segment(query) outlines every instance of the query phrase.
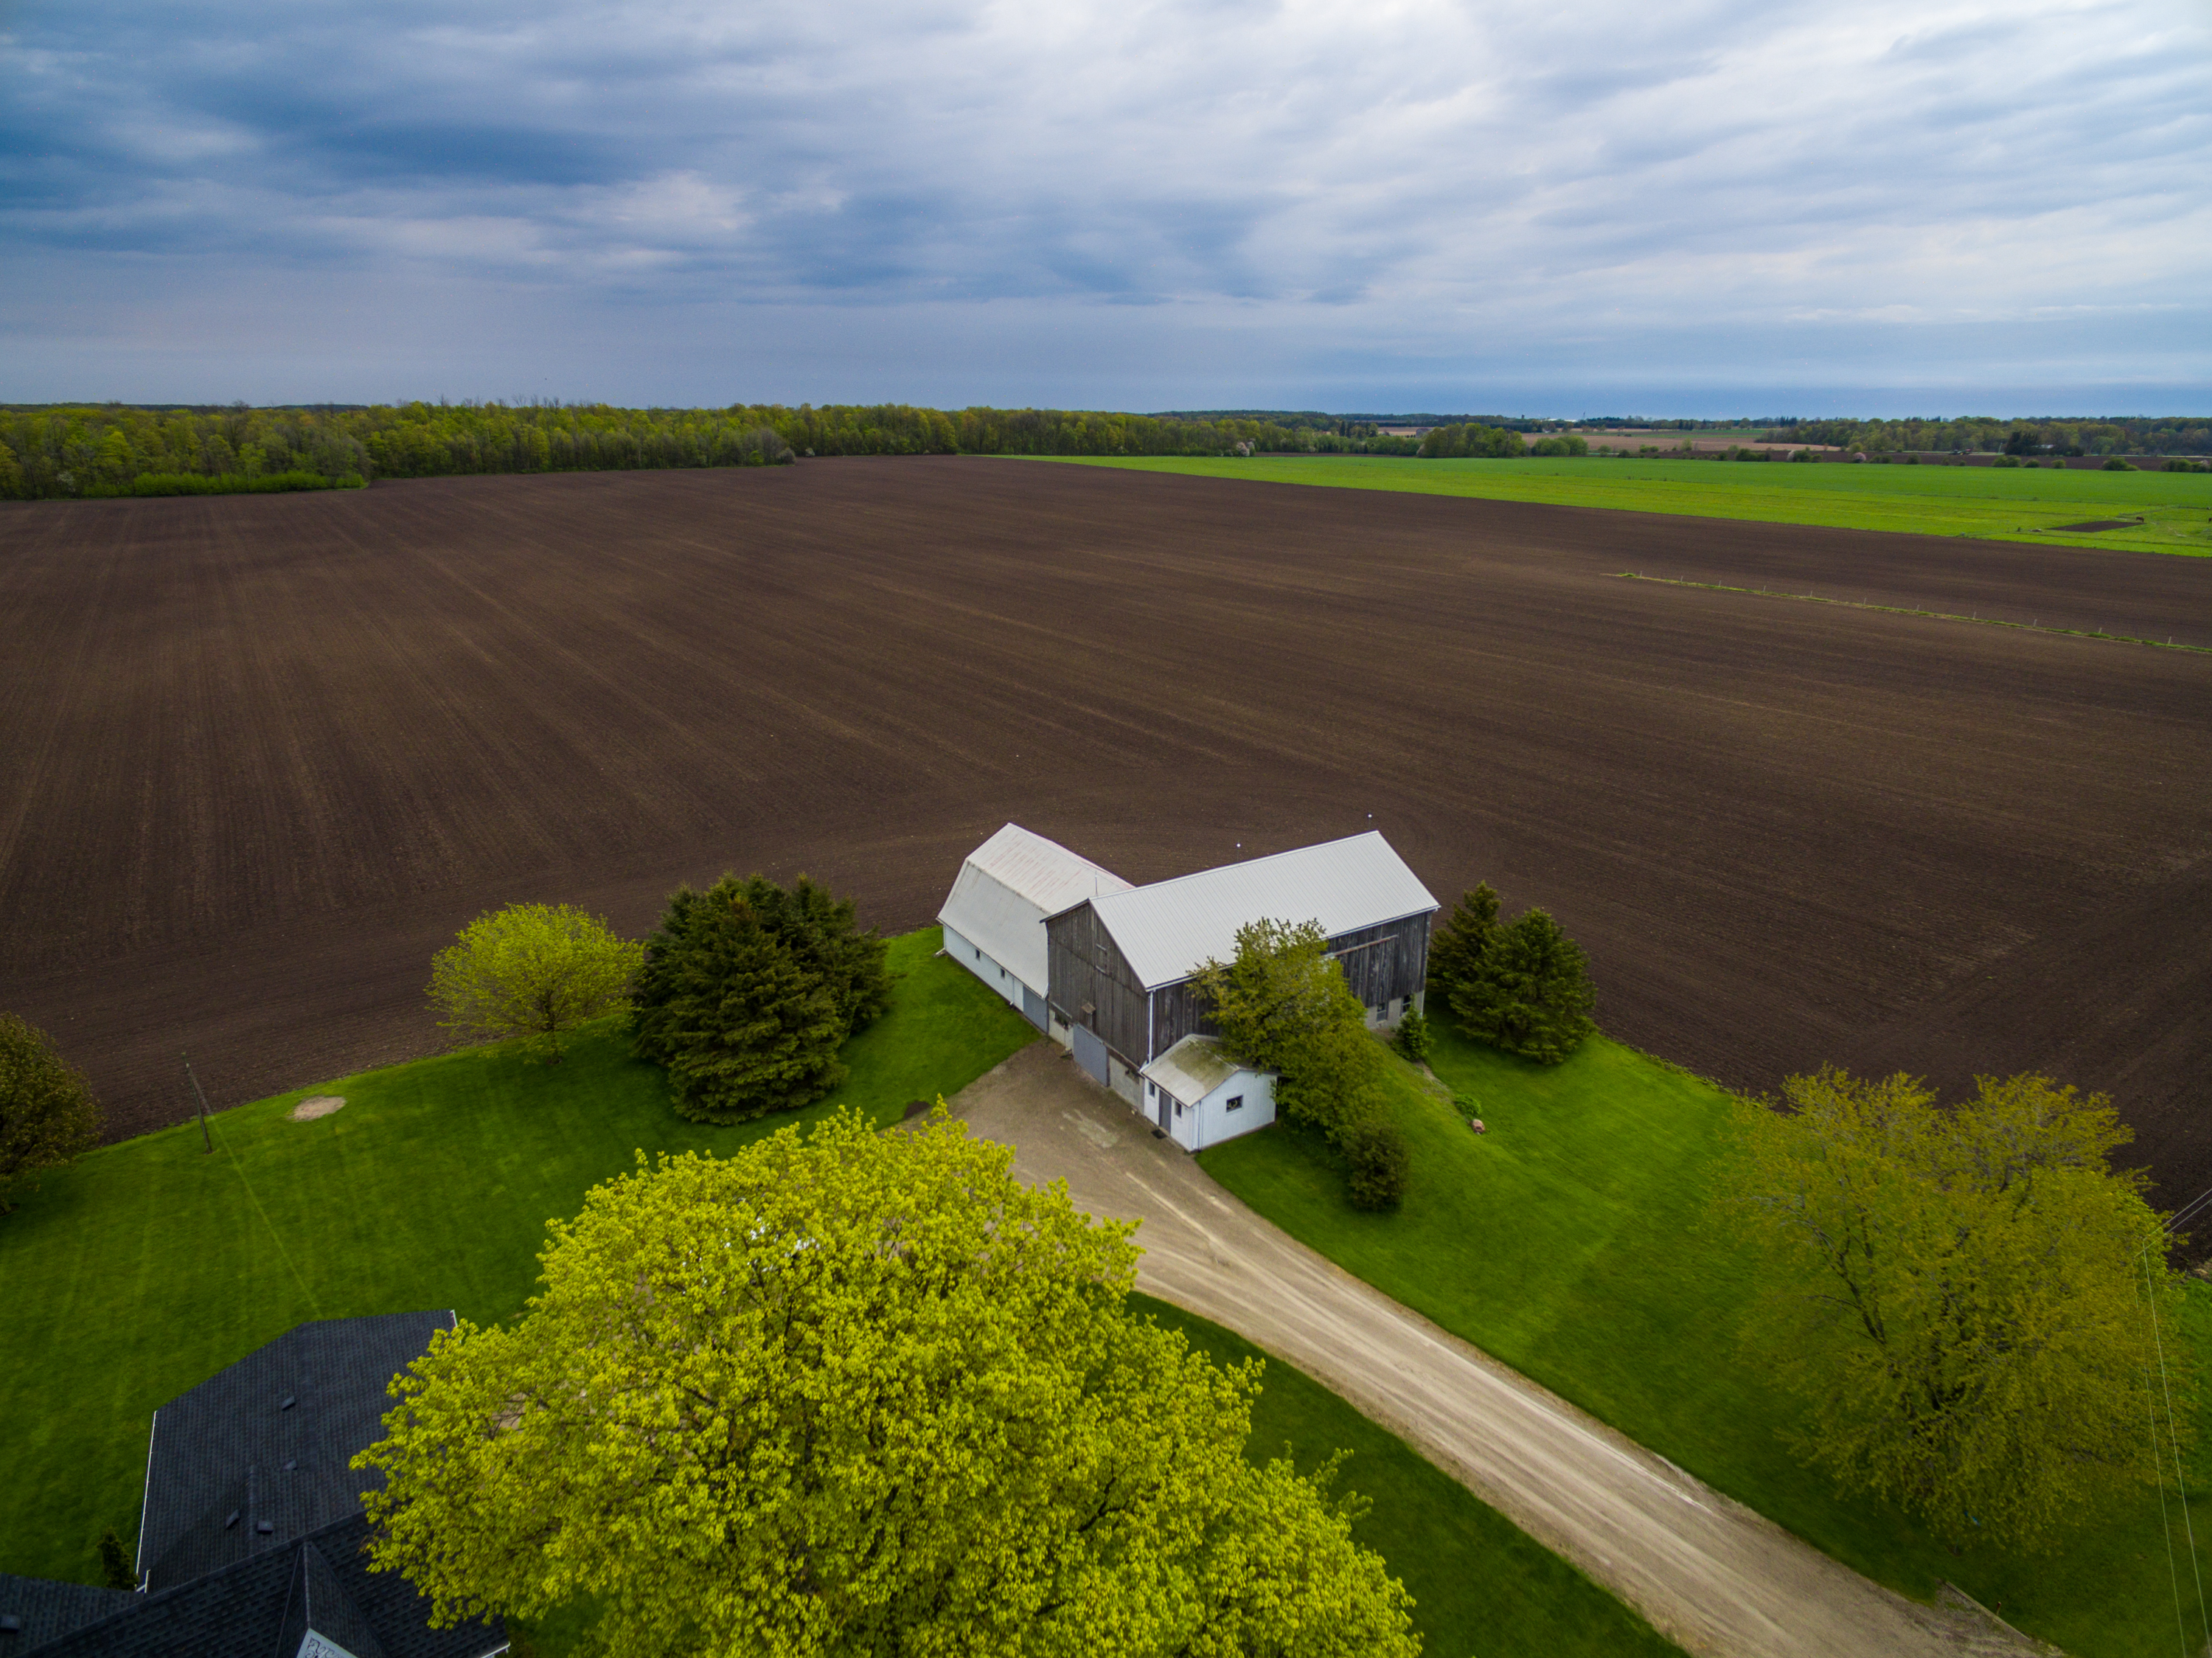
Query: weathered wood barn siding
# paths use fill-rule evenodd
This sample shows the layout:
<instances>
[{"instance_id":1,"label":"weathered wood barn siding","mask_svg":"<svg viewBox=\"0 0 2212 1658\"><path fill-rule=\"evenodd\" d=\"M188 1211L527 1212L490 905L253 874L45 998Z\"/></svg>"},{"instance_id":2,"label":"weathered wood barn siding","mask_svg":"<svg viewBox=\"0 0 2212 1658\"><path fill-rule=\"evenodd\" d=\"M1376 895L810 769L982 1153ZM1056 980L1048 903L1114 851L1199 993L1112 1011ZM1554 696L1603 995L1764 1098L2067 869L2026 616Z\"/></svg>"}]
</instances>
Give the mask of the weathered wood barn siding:
<instances>
[{"instance_id":1,"label":"weathered wood barn siding","mask_svg":"<svg viewBox=\"0 0 2212 1658\"><path fill-rule=\"evenodd\" d=\"M1355 997L1369 1009L1385 1009L1390 1002L1411 997L1425 988L1429 936L1433 911L1343 935L1329 940L1329 949L1335 956Z\"/></svg>"},{"instance_id":2,"label":"weathered wood barn siding","mask_svg":"<svg viewBox=\"0 0 2212 1658\"><path fill-rule=\"evenodd\" d=\"M1332 938L1328 944L1352 992L1364 1007L1387 1012L1392 1001L1408 1002L1425 987L1431 911ZM1160 987L1152 992L1152 1053L1145 1057L1146 1064L1189 1034L1219 1034L1192 981L1185 980Z\"/></svg>"},{"instance_id":3,"label":"weathered wood barn siding","mask_svg":"<svg viewBox=\"0 0 2212 1658\"><path fill-rule=\"evenodd\" d=\"M1048 1000L1071 1022L1090 1029L1127 1061L1140 1067L1155 1056L1147 1048L1147 996L1107 930L1088 903L1047 920Z\"/></svg>"},{"instance_id":4,"label":"weathered wood barn siding","mask_svg":"<svg viewBox=\"0 0 2212 1658\"><path fill-rule=\"evenodd\" d=\"M1218 1035L1203 1000L1189 979L1166 984L1147 995L1091 906L1086 904L1047 921L1050 1003L1073 1023L1088 1027L1127 1062L1140 1068L1188 1035ZM1369 1009L1386 1011L1392 1002L1409 1002L1425 985L1431 911L1334 937L1328 943L1354 995Z\"/></svg>"}]
</instances>

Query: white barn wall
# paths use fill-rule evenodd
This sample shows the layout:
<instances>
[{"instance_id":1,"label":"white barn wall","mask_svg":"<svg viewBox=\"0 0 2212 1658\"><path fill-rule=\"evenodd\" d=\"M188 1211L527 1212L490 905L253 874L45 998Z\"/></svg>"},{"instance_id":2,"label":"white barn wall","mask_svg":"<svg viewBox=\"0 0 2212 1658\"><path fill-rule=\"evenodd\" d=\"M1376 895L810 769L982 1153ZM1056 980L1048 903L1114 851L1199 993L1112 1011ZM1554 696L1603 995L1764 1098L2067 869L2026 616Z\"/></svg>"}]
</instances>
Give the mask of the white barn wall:
<instances>
[{"instance_id":1,"label":"white barn wall","mask_svg":"<svg viewBox=\"0 0 2212 1658\"><path fill-rule=\"evenodd\" d=\"M943 947L949 958L962 966L1019 1012L1022 1008L1022 981L990 955L948 925L942 925Z\"/></svg>"}]
</instances>

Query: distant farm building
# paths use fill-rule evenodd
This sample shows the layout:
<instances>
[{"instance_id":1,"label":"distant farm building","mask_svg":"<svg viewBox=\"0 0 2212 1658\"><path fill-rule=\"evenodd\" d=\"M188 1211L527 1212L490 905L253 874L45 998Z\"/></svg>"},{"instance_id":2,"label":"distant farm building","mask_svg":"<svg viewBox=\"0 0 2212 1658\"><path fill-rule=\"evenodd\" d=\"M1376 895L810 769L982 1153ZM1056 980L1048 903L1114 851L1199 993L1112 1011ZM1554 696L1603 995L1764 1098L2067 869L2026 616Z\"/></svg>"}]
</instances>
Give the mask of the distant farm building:
<instances>
[{"instance_id":1,"label":"distant farm building","mask_svg":"<svg viewBox=\"0 0 2212 1658\"><path fill-rule=\"evenodd\" d=\"M1233 958L1237 929L1257 920L1319 921L1347 983L1375 1027L1392 1027L1424 1001L1430 928L1438 904L1378 832L1135 887L1054 844L1009 824L969 857L941 913L947 952L1070 1049L1080 1067L1190 1150L1273 1121L1273 1079L1233 1067L1208 1039L1217 1034L1191 978L1208 960Z\"/></svg>"}]
</instances>

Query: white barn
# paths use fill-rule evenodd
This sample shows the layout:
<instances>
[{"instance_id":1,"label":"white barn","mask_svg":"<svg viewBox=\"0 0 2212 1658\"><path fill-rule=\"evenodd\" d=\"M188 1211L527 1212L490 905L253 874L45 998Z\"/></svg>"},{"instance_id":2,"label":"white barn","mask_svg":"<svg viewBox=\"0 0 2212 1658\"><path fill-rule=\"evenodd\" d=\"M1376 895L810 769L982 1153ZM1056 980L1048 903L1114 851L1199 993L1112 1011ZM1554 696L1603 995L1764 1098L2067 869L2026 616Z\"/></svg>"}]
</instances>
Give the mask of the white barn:
<instances>
[{"instance_id":1,"label":"white barn","mask_svg":"<svg viewBox=\"0 0 2212 1658\"><path fill-rule=\"evenodd\" d=\"M1009 822L967 856L939 914L947 956L971 972L1042 1030L1048 1030L1046 917L1094 897L1131 890L1129 882L1050 840Z\"/></svg>"}]
</instances>

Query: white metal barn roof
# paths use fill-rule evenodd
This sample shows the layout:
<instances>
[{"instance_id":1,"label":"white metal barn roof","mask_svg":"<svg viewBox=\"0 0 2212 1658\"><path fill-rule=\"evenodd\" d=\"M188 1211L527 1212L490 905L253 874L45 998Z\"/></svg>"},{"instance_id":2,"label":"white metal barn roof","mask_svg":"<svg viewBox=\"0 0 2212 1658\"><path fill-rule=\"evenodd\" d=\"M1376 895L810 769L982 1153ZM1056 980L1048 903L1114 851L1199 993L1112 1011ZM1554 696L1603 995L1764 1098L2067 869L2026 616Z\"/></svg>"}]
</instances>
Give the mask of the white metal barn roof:
<instances>
[{"instance_id":1,"label":"white metal barn roof","mask_svg":"<svg viewBox=\"0 0 2212 1658\"><path fill-rule=\"evenodd\" d=\"M972 942L1040 993L1048 984L1047 944L1042 919L1097 895L1127 892L1129 882L1047 838L1008 822L965 859L938 918Z\"/></svg>"},{"instance_id":2,"label":"white metal barn roof","mask_svg":"<svg viewBox=\"0 0 2212 1658\"><path fill-rule=\"evenodd\" d=\"M1266 917L1295 923L1317 919L1331 937L1437 909L1439 905L1377 831L1208 870L1155 884L1096 896L1091 905L1147 991L1188 978L1206 959L1231 960L1238 927ZM1078 894L1061 907L1073 908L1091 894Z\"/></svg>"}]
</instances>

